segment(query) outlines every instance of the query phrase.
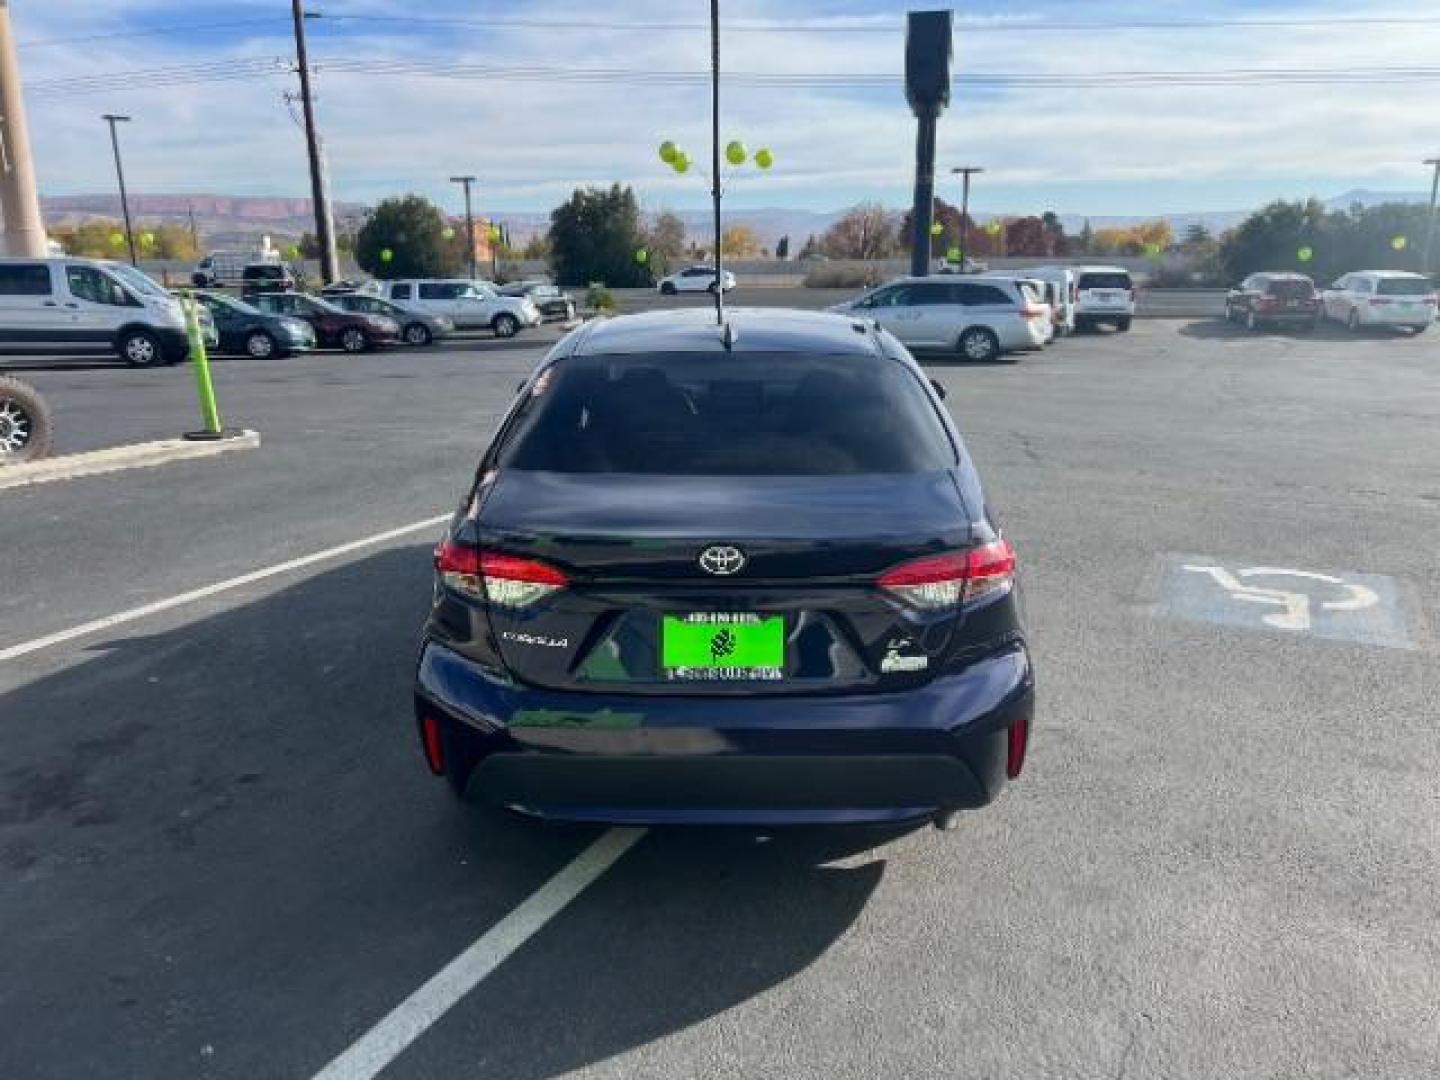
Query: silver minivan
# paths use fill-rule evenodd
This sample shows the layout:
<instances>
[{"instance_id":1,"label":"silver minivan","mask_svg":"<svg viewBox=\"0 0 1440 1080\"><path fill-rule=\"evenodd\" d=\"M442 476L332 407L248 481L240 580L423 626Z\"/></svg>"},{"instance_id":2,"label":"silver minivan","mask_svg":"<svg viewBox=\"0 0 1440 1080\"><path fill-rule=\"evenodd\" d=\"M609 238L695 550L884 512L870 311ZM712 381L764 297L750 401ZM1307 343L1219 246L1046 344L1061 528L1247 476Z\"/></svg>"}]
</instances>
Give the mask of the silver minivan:
<instances>
[{"instance_id":1,"label":"silver minivan","mask_svg":"<svg viewBox=\"0 0 1440 1080\"><path fill-rule=\"evenodd\" d=\"M850 302L832 307L832 311L873 319L911 349L957 352L969 360L989 361L1005 353L1042 348L1052 335L1050 309L1028 285L1008 278L948 275L936 277L902 278L879 287Z\"/></svg>"},{"instance_id":2,"label":"silver minivan","mask_svg":"<svg viewBox=\"0 0 1440 1080\"><path fill-rule=\"evenodd\" d=\"M144 367L177 363L189 354L184 314L179 301L145 274L127 264L83 258L5 258L0 258L0 349L30 346L112 351L131 366Z\"/></svg>"}]
</instances>

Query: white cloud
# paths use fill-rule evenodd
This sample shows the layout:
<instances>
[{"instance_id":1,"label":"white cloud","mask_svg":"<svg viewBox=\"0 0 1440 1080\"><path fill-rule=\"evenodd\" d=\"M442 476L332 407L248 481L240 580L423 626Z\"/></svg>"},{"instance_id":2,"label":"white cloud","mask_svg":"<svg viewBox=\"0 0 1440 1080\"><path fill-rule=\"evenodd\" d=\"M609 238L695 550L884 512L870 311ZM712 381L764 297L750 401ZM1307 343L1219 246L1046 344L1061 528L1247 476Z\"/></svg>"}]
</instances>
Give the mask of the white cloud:
<instances>
[{"instance_id":1,"label":"white cloud","mask_svg":"<svg viewBox=\"0 0 1440 1080\"><path fill-rule=\"evenodd\" d=\"M402 22L317 24L312 41L335 194L346 199L414 189L454 201L446 177L460 170L480 175L483 202L509 209L544 209L581 183L634 182L649 203L698 206L704 199L704 180L669 176L654 156L655 143L677 137L699 158L708 138L708 92L701 83L680 87L464 80L340 70L337 60L652 70L703 69L708 59L706 37L696 32L566 30L566 21L700 21L705 5L645 1L605 7L535 0L507 10L552 28L502 32L458 27L419 36ZM1064 192L1073 211L1075 198L1133 206L1140 212L1177 208L1164 195L1165 182L1214 185L1210 207L1228 207L1239 192L1332 193L1356 185L1419 187L1425 177L1417 162L1432 152L1434 83L1405 85L1204 87L1163 85L1135 89L960 91L940 127L940 161L986 163L985 198L1006 209L1007 191ZM293 77L187 86L137 85L94 96L35 96L31 108L32 136L43 186L50 191L96 191L111 186L109 151L98 113L118 108L136 116L124 134L130 182L136 190L295 194L307 191L303 140L281 100ZM736 177L730 191L738 205L786 204L828 208L863 198L908 202L915 132L898 83L890 94L829 90L776 91L734 84L725 91L726 132L775 150L779 164L773 175ZM1272 30L957 35L956 70L1074 75L1102 71L1439 66L1440 28L1411 25ZM170 11L179 23L275 16L275 29L181 39L158 36L21 51L28 83L174 64L288 54L287 5L53 0L21 16L21 39L47 40L127 25L146 13ZM724 63L731 72L898 74L904 41L897 34L726 34ZM393 15L399 8L381 0L335 0L333 13ZM727 3L727 18L775 18L776 4ZM1068 20L1114 18L1132 8L1094 3ZM1414 16L1414 7L1364 10ZM458 10L438 5L435 18Z\"/></svg>"}]
</instances>

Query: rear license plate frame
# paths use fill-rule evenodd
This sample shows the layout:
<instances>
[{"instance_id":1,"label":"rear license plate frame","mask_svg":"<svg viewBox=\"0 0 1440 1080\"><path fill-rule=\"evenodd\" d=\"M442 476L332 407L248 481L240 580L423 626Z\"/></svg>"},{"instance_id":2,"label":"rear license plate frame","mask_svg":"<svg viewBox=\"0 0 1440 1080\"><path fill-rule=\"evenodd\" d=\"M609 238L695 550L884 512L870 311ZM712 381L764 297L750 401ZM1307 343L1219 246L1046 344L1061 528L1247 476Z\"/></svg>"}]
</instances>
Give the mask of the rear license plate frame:
<instances>
[{"instance_id":1,"label":"rear license plate frame","mask_svg":"<svg viewBox=\"0 0 1440 1080\"><path fill-rule=\"evenodd\" d=\"M785 679L787 629L785 615L753 612L718 611L696 612L666 612L659 618L657 655L661 676L671 682L748 682L775 683Z\"/></svg>"}]
</instances>

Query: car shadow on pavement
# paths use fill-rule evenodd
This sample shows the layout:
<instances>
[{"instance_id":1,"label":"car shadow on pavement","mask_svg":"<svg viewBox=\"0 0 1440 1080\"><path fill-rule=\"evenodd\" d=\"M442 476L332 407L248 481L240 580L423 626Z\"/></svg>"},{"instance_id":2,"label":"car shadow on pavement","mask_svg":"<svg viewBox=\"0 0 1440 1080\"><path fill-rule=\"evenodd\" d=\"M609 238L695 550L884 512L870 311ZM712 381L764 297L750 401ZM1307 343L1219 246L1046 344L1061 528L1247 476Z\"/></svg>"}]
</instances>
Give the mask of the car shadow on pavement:
<instances>
[{"instance_id":1,"label":"car shadow on pavement","mask_svg":"<svg viewBox=\"0 0 1440 1080\"><path fill-rule=\"evenodd\" d=\"M0 953L0 1005L9 1033L0 1043L0 1076L253 1077L307 1075L320 1067L584 849L599 830L536 826L470 814L425 770L409 700L418 630L430 600L430 548L413 545L350 563L210 615L189 609L184 623L155 632L153 622L124 627L89 642L0 666L6 746L0 772L0 925L12 928Z\"/></svg>"},{"instance_id":2,"label":"car shadow on pavement","mask_svg":"<svg viewBox=\"0 0 1440 1080\"><path fill-rule=\"evenodd\" d=\"M398 1080L442 1076L526 1080L556 1077L637 1050L635 1075L729 1075L735 1067L698 1061L682 1044L668 1050L670 1065L647 1060L645 1047L662 1039L685 1039L683 1032L764 996L771 1030L762 1039L775 1048L787 1044L784 1027L810 1032L823 1023L813 1010L830 1000L835 1024L845 1024L847 991L836 985L834 997L814 986L792 998L784 987L825 957L858 922L886 872L882 855L872 850L898 832L797 830L765 838L741 831L656 830L573 907L479 988L386 1072ZM753 1006L721 1024L746 1027L755 1024ZM732 1033L739 1054L748 1038ZM825 864L857 854L842 865Z\"/></svg>"},{"instance_id":3,"label":"car shadow on pavement","mask_svg":"<svg viewBox=\"0 0 1440 1080\"><path fill-rule=\"evenodd\" d=\"M1354 332L1341 324L1332 321L1321 323L1312 330L1297 327L1269 326L1253 331L1219 317L1191 320L1178 329L1182 336L1205 340L1218 339L1230 340L1237 339L1260 340L1268 338L1282 338L1298 341L1342 341L1395 340L1414 336L1412 331L1381 328L1365 328Z\"/></svg>"},{"instance_id":4,"label":"car shadow on pavement","mask_svg":"<svg viewBox=\"0 0 1440 1080\"><path fill-rule=\"evenodd\" d=\"M600 830L541 824L462 806L424 769L409 709L417 633L430 601L430 548L424 545L385 551L207 614L191 608L176 626L141 624L2 666L0 696L7 741L0 776L0 924L14 928L0 954L0 1011L11 1034L0 1042L0 1076L253 1077L310 1074L325 1064L581 852ZM549 1076L678 1030L779 985L817 959L854 923L881 878L883 863L833 869L823 863L881 843L892 834L787 832L763 843L745 832L654 832L471 996L486 1003L464 1043L485 1031L495 1077ZM444 1050L432 1032L412 1054Z\"/></svg>"}]
</instances>

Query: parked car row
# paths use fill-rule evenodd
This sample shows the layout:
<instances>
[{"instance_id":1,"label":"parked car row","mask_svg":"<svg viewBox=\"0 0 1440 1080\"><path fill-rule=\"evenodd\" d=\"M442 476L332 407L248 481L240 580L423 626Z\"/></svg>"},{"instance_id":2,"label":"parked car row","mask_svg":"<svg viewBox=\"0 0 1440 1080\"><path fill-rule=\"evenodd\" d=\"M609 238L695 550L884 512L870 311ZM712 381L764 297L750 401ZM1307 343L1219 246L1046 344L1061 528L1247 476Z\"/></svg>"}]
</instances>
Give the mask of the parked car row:
<instances>
[{"instance_id":1,"label":"parked car row","mask_svg":"<svg viewBox=\"0 0 1440 1080\"><path fill-rule=\"evenodd\" d=\"M1253 331L1269 326L1291 326L1308 330L1327 320L1344 324L1353 331L1376 327L1404 328L1421 334L1436 320L1437 298L1432 282L1423 275L1399 271L1362 271L1345 274L1328 288L1318 290L1310 276L1291 272L1264 272L1253 274L1227 293L1224 312L1228 321L1241 323Z\"/></svg>"},{"instance_id":2,"label":"parked car row","mask_svg":"<svg viewBox=\"0 0 1440 1080\"><path fill-rule=\"evenodd\" d=\"M1043 348L1058 337L1109 323L1122 333L1129 330L1134 316L1136 291L1127 271L1113 267L1041 267L1013 272L901 278L871 290L852 301L837 305L830 310L872 319L912 350L954 352L973 361L988 361L1004 356L1014 360L1019 352Z\"/></svg>"}]
</instances>

